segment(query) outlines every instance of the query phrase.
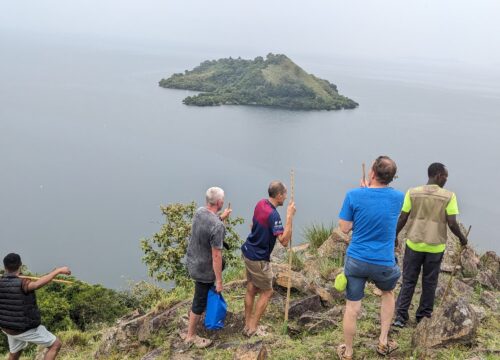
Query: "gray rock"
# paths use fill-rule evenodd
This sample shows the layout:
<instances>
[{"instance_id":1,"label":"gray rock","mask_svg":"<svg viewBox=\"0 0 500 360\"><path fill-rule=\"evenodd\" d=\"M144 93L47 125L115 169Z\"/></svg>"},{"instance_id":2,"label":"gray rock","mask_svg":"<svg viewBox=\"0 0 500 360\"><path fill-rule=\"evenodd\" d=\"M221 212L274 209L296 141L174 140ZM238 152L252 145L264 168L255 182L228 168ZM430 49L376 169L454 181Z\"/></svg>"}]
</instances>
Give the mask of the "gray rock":
<instances>
[{"instance_id":1,"label":"gray rock","mask_svg":"<svg viewBox=\"0 0 500 360\"><path fill-rule=\"evenodd\" d=\"M460 263L462 267L462 274L466 277L473 277L477 275L479 268L480 261L479 257L471 247L465 247L460 256Z\"/></svg>"},{"instance_id":2,"label":"gray rock","mask_svg":"<svg viewBox=\"0 0 500 360\"><path fill-rule=\"evenodd\" d=\"M141 360L155 360L159 358L163 354L164 350L159 348L150 352L143 357L142 358Z\"/></svg>"},{"instance_id":3,"label":"gray rock","mask_svg":"<svg viewBox=\"0 0 500 360\"><path fill-rule=\"evenodd\" d=\"M345 234L337 227L332 233L328 239L318 248L318 255L321 257L325 257L338 258L344 256L347 246L349 242L349 236Z\"/></svg>"},{"instance_id":4,"label":"gray rock","mask_svg":"<svg viewBox=\"0 0 500 360\"><path fill-rule=\"evenodd\" d=\"M473 287L456 278L453 278L450 288L446 296L446 302L450 302L453 298L458 296L463 298L468 299L472 296L473 292ZM436 303L441 302L445 291L449 283L450 275L442 274L439 278L438 286L436 290Z\"/></svg>"},{"instance_id":5,"label":"gray rock","mask_svg":"<svg viewBox=\"0 0 500 360\"><path fill-rule=\"evenodd\" d=\"M317 333L327 328L335 326L336 324L332 317L328 316L327 313L314 313L309 311L301 315L297 323L301 328L301 329L313 334Z\"/></svg>"},{"instance_id":6,"label":"gray rock","mask_svg":"<svg viewBox=\"0 0 500 360\"><path fill-rule=\"evenodd\" d=\"M491 270L492 274L496 277L499 282L500 280L500 258L496 253L492 251L487 252L481 256L480 261L480 266L481 270Z\"/></svg>"},{"instance_id":7,"label":"gray rock","mask_svg":"<svg viewBox=\"0 0 500 360\"><path fill-rule=\"evenodd\" d=\"M306 294L315 294L319 295L322 301L328 303L332 303L334 299L332 293L334 292L328 289L318 285L313 281L308 280L301 272L291 271L291 288L295 289L300 292ZM289 273L287 264L281 264L271 263L272 268L274 275L274 284L283 288L287 288Z\"/></svg>"},{"instance_id":8,"label":"gray rock","mask_svg":"<svg viewBox=\"0 0 500 360\"><path fill-rule=\"evenodd\" d=\"M476 279L482 286L487 288L491 290L499 289L500 287L500 283L497 278L490 269L485 269L487 270L482 271L477 274Z\"/></svg>"},{"instance_id":9,"label":"gray rock","mask_svg":"<svg viewBox=\"0 0 500 360\"><path fill-rule=\"evenodd\" d=\"M268 358L268 351L266 345L262 341L258 341L254 343L244 344L238 347L233 358L235 360L263 360Z\"/></svg>"},{"instance_id":10,"label":"gray rock","mask_svg":"<svg viewBox=\"0 0 500 360\"><path fill-rule=\"evenodd\" d=\"M440 347L452 343L460 343L469 344L474 340L479 323L477 315L472 307L462 298L461 298L446 304L433 314L432 318L425 318L417 325L412 338L412 345L423 349L428 348Z\"/></svg>"},{"instance_id":11,"label":"gray rock","mask_svg":"<svg viewBox=\"0 0 500 360\"><path fill-rule=\"evenodd\" d=\"M186 300L175 305L168 309L158 309L141 316L129 316L121 319L116 326L109 329L104 333L99 347L97 351L94 355L94 359L104 359L108 357L110 353L114 351L123 352L127 352L131 350L136 349L140 346L141 342L147 340L151 335L167 325L173 319L176 314L178 309L189 302L191 300Z\"/></svg>"},{"instance_id":12,"label":"gray rock","mask_svg":"<svg viewBox=\"0 0 500 360\"><path fill-rule=\"evenodd\" d=\"M478 305L470 304L470 305L476 314L477 316L478 321L481 321L486 317L487 313L486 309L483 307Z\"/></svg>"},{"instance_id":13,"label":"gray rock","mask_svg":"<svg viewBox=\"0 0 500 360\"><path fill-rule=\"evenodd\" d=\"M318 312L324 309L319 295L313 295L308 297L300 299L294 301L290 304L289 313L289 318L294 319L299 317L303 314L307 312Z\"/></svg>"},{"instance_id":14,"label":"gray rock","mask_svg":"<svg viewBox=\"0 0 500 360\"><path fill-rule=\"evenodd\" d=\"M496 295L493 292L489 291L483 291L480 298L480 302L488 307L493 311L497 311L498 307L498 299Z\"/></svg>"}]
</instances>

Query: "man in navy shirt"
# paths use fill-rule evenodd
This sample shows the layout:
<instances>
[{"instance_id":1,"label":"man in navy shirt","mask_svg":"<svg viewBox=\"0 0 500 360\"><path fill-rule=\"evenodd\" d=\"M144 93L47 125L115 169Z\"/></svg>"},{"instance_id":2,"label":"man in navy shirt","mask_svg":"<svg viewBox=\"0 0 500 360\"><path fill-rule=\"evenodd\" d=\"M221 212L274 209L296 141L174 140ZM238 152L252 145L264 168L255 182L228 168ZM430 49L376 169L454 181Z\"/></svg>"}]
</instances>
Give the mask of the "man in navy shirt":
<instances>
[{"instance_id":1,"label":"man in navy shirt","mask_svg":"<svg viewBox=\"0 0 500 360\"><path fill-rule=\"evenodd\" d=\"M345 344L340 345L337 350L340 359L351 359L353 352L352 346L356 328L356 320L361 308L361 300L364 296L364 288L367 280L371 280L382 291L381 302L381 330L377 352L382 355L387 355L398 347L394 341L388 339L388 334L395 307L395 303L393 291L400 276L400 270L395 261L395 242L397 221L403 204L404 194L388 186L395 176L397 169L395 162L387 156L380 156L374 162L370 171L368 184L362 180L362 186L347 192L339 217L339 224L342 231L346 234L353 230L352 239L347 250L344 272L347 278L346 305L343 322Z\"/></svg>"},{"instance_id":2,"label":"man in navy shirt","mask_svg":"<svg viewBox=\"0 0 500 360\"><path fill-rule=\"evenodd\" d=\"M269 198L260 200L255 207L251 233L241 248L246 268L247 288L245 299L245 323L244 334L248 336L259 334L258 323L266 308L273 291L272 286L273 273L270 264L270 257L277 239L286 247L291 239L292 231L292 220L296 211L294 202L290 202L287 209L286 225L283 227L280 216L276 208L283 205L287 197L287 190L284 184L278 181L272 181L268 189ZM259 297L254 310L254 301L257 293L261 293Z\"/></svg>"}]
</instances>

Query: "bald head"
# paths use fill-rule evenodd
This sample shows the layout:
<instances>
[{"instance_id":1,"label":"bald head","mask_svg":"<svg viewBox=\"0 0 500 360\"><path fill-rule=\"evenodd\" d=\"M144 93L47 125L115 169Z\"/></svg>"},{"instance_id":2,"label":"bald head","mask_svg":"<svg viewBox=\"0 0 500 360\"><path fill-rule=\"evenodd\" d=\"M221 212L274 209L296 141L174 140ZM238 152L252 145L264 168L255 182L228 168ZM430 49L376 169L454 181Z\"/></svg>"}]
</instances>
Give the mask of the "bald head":
<instances>
[{"instance_id":1,"label":"bald head","mask_svg":"<svg viewBox=\"0 0 500 360\"><path fill-rule=\"evenodd\" d=\"M395 162L391 158L387 156L379 156L374 162L372 167L376 180L382 184L387 185L392 182L397 171L397 167Z\"/></svg>"}]
</instances>

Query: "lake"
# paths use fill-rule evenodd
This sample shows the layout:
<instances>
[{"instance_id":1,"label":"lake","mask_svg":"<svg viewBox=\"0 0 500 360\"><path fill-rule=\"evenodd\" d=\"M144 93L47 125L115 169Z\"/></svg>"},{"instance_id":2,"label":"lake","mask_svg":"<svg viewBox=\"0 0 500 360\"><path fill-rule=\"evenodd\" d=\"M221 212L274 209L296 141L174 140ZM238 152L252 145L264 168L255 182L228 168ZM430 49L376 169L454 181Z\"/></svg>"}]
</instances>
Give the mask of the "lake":
<instances>
[{"instance_id":1,"label":"lake","mask_svg":"<svg viewBox=\"0 0 500 360\"><path fill-rule=\"evenodd\" d=\"M0 35L0 202L0 254L17 251L32 271L47 272L57 265L69 265L76 276L86 281L121 289L130 280L147 279L146 268L141 262L140 240L159 230L162 220L159 204L195 201L202 205L205 189L214 185L223 187L236 215L247 221L240 229L241 237L246 237L255 202L266 196L268 183L276 178L288 183L290 170L294 167L297 211L293 243L302 241L302 229L310 223L335 223L346 190L359 184L362 162L370 163L378 155L387 154L397 161L399 178L392 185L401 190L425 183L427 167L431 162L443 162L449 169L448 188L457 193L462 223L472 226L471 243L480 250L500 250L499 236L493 225L500 216L500 194L496 186L500 175L500 74L454 64L409 62L391 63L355 59L331 58L298 53L287 55L306 71L337 84L339 91L361 104L356 110L310 112L239 106L201 108L184 106L181 100L192 92L159 88L157 83L163 77L192 68L204 60L232 56L253 57L266 54L232 53L230 49L196 50L168 44L130 47L115 44L62 40L41 40L35 35L21 37L6 33Z\"/></svg>"}]
</instances>

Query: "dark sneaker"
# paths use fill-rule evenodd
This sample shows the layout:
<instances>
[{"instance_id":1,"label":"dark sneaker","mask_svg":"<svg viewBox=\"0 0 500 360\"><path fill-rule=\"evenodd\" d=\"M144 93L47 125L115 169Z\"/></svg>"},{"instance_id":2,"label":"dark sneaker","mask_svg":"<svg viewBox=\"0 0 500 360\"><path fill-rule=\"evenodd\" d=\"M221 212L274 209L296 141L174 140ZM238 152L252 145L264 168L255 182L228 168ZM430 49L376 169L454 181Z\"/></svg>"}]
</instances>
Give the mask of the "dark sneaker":
<instances>
[{"instance_id":1,"label":"dark sneaker","mask_svg":"<svg viewBox=\"0 0 500 360\"><path fill-rule=\"evenodd\" d=\"M403 328L406 326L406 323L401 320L397 319L396 319L392 325L396 327Z\"/></svg>"}]
</instances>

